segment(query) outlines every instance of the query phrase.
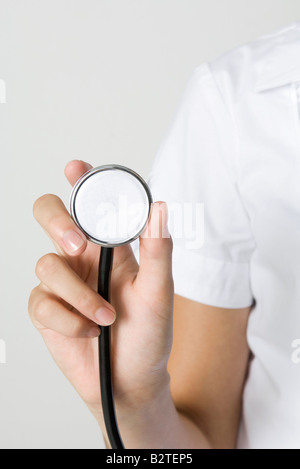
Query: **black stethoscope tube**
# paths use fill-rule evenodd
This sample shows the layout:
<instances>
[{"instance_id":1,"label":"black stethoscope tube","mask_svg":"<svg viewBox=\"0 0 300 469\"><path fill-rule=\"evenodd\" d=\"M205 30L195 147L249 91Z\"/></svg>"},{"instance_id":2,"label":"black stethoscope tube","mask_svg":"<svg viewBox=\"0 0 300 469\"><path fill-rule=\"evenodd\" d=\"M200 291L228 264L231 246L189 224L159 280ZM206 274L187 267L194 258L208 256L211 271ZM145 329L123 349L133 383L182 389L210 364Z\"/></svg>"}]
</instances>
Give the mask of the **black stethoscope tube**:
<instances>
[{"instance_id":1,"label":"black stethoscope tube","mask_svg":"<svg viewBox=\"0 0 300 469\"><path fill-rule=\"evenodd\" d=\"M73 187L70 200L70 212L76 224L85 234L88 240L101 246L101 250L99 262L98 292L106 301L110 302L110 278L112 267L115 247L127 244L137 239L145 228L149 219L153 199L149 188L145 181L135 172L127 167L113 164L100 166L92 169L83 174ZM130 234L130 238L122 238L116 244L98 238L96 226L101 217L97 211L102 203L110 202L111 197L117 201L115 192L117 189L116 182L113 178L109 191L99 191L99 181L97 177L100 172L104 174L109 178L110 173L117 171L123 175L126 183L122 190L126 192L125 188L127 183L130 191L134 188L134 193L138 200L132 200L133 196L129 197L130 204L141 203L147 209L147 213L140 214L140 226L138 232ZM99 363L102 406L105 425L112 449L124 449L123 443L120 436L116 419L113 394L111 367L111 326L100 326L101 332L99 339ZM141 185L145 193L141 194L135 187L132 178ZM78 201L78 194L85 185L86 191L81 192L81 196ZM145 196L148 203L145 203Z\"/></svg>"},{"instance_id":2,"label":"black stethoscope tube","mask_svg":"<svg viewBox=\"0 0 300 469\"><path fill-rule=\"evenodd\" d=\"M113 395L113 391L111 373L110 335L111 330L110 326L100 326L101 332L99 339L99 357L100 379L102 406L105 424L109 441L113 449L125 449L119 433L116 419ZM114 252L114 248L101 247L101 251L99 263L98 288L98 292L106 301L110 301L110 278L112 269Z\"/></svg>"}]
</instances>

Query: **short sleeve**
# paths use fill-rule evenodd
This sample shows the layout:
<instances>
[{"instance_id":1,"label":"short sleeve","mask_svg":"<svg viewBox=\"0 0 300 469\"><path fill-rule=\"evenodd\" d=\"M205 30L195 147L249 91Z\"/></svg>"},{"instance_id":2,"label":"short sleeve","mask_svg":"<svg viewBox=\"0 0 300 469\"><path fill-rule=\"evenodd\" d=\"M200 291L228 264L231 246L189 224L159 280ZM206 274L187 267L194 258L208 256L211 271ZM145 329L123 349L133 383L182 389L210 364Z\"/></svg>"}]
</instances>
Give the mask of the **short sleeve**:
<instances>
[{"instance_id":1,"label":"short sleeve","mask_svg":"<svg viewBox=\"0 0 300 469\"><path fill-rule=\"evenodd\" d=\"M234 121L212 74L209 64L205 63L194 71L188 83L172 122L158 152L148 181L155 200L167 201L169 213L169 226L174 245L173 258L173 274L176 294L212 306L227 308L240 308L250 306L253 302L250 278L250 259L255 246L248 215L245 210L238 189L238 167L239 161L238 146L238 138Z\"/></svg>"}]
</instances>

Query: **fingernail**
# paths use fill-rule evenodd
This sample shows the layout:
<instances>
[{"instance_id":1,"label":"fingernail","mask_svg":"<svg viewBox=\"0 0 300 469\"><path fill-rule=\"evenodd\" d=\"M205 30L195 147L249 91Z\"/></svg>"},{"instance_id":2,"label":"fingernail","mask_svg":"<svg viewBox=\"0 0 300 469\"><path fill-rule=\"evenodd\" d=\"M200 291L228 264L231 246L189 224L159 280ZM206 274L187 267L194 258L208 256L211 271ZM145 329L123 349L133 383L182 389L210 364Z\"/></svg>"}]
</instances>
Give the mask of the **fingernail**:
<instances>
[{"instance_id":1,"label":"fingernail","mask_svg":"<svg viewBox=\"0 0 300 469\"><path fill-rule=\"evenodd\" d=\"M73 230L69 230L64 233L63 238L63 242L66 248L69 252L75 252L81 248L85 242L83 238L75 231Z\"/></svg>"},{"instance_id":2,"label":"fingernail","mask_svg":"<svg viewBox=\"0 0 300 469\"><path fill-rule=\"evenodd\" d=\"M115 320L116 316L114 312L108 308L102 307L95 313L95 318L97 323L99 323L99 325L103 325L106 326L111 325Z\"/></svg>"},{"instance_id":3,"label":"fingernail","mask_svg":"<svg viewBox=\"0 0 300 469\"><path fill-rule=\"evenodd\" d=\"M101 331L100 332L100 328L96 326L92 326L88 331L87 333L87 337L91 338L95 338L99 336Z\"/></svg>"}]
</instances>

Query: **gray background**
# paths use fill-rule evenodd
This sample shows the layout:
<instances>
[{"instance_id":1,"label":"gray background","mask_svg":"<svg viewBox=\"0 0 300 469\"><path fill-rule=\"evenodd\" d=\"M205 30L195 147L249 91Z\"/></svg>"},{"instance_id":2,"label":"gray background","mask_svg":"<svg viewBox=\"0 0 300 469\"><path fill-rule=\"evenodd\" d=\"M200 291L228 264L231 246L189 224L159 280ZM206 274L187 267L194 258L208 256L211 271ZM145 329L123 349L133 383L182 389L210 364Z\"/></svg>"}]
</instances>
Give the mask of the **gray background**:
<instances>
[{"instance_id":1,"label":"gray background","mask_svg":"<svg viewBox=\"0 0 300 469\"><path fill-rule=\"evenodd\" d=\"M39 335L32 326L27 314L27 302L30 291L37 283L34 272L36 260L54 248L32 217L32 204L36 198L47 192L56 193L67 203L70 189L63 175L64 164L75 158L86 160L95 165L114 162L130 166L146 178L157 150L172 117L187 81L194 69L205 60L210 60L236 46L300 19L300 0L33 0L0 0L0 77L7 82L7 104L0 105L0 140L1 174L0 190L1 216L0 284L1 288L0 339L5 340L7 349L7 364L0 364L0 448L102 448L103 441L97 425L73 389L53 363Z\"/></svg>"}]
</instances>

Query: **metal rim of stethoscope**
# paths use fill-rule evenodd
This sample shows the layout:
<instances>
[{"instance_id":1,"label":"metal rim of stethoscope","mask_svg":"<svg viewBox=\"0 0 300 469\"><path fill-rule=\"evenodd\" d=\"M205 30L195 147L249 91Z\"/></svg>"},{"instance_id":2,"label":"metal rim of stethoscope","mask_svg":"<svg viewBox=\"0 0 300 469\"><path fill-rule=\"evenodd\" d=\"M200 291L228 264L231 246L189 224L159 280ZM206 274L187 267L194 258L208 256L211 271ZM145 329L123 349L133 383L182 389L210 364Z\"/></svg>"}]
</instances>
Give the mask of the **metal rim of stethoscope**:
<instances>
[{"instance_id":1,"label":"metal rim of stethoscope","mask_svg":"<svg viewBox=\"0 0 300 469\"><path fill-rule=\"evenodd\" d=\"M128 244L134 241L142 234L145 229L147 224L150 217L153 200L152 195L149 188L147 184L141 176L130 168L117 164L108 164L93 168L82 175L78 181L74 185L70 198L70 211L73 218L78 226L83 232L88 240L103 247L113 248ZM121 242L112 244L98 239L93 237L84 229L80 223L76 213L76 198L81 186L83 185L85 181L97 173L106 171L108 170L118 170L123 171L135 177L139 182L142 186L147 196L148 202L148 212L147 217L145 222L139 231L132 237Z\"/></svg>"}]
</instances>

